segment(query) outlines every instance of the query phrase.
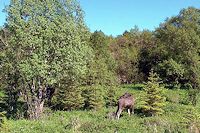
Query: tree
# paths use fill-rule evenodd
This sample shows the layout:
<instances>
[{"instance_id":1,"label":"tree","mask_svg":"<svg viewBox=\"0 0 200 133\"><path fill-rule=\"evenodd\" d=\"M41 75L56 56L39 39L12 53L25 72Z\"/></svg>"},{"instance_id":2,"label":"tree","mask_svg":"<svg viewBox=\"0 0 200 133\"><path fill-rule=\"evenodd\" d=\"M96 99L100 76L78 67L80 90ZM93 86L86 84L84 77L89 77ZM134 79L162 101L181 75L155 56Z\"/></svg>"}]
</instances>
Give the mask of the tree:
<instances>
[{"instance_id":1,"label":"tree","mask_svg":"<svg viewBox=\"0 0 200 133\"><path fill-rule=\"evenodd\" d=\"M172 83L177 81L182 84L190 83L194 89L199 89L200 87L200 75L199 60L200 36L199 38L200 32L200 27L199 23L200 19L200 10L195 8L189 7L189 8L181 10L179 14L179 15L176 16L166 20L166 22L162 24L161 25L155 32L155 35L158 41L156 42L160 45L158 45L158 49L163 49L162 52L162 58L158 64L159 68L162 71L158 71L164 81L169 81L169 78L171 83ZM169 74L168 70L169 66L172 71ZM166 66L166 62L170 62L170 65Z\"/></svg>"},{"instance_id":2,"label":"tree","mask_svg":"<svg viewBox=\"0 0 200 133\"><path fill-rule=\"evenodd\" d=\"M84 97L82 96L82 92L83 90L79 87L70 86L67 88L66 89L67 85L63 85L58 91L58 95L57 93L56 98L57 98L55 104L54 102L56 109L65 110L71 110L80 109L84 107Z\"/></svg>"},{"instance_id":3,"label":"tree","mask_svg":"<svg viewBox=\"0 0 200 133\"><path fill-rule=\"evenodd\" d=\"M174 87L178 85L179 84L179 80L183 78L183 75L185 71L183 65L179 63L178 63L172 59L168 59L170 60L166 60L161 63L158 64L157 68L160 73L161 75L162 73L162 77L165 77L164 80L165 83L172 84L172 87Z\"/></svg>"},{"instance_id":4,"label":"tree","mask_svg":"<svg viewBox=\"0 0 200 133\"><path fill-rule=\"evenodd\" d=\"M140 49L138 43L139 43L139 39L140 33L137 28L136 29L132 29L129 33L129 31L125 31L123 35L117 37L113 43L111 45L111 51L116 61L117 65L116 71L118 78L121 83L130 83L137 82L139 77L138 68L139 51Z\"/></svg>"},{"instance_id":5,"label":"tree","mask_svg":"<svg viewBox=\"0 0 200 133\"><path fill-rule=\"evenodd\" d=\"M146 94L146 98L142 107L143 112L147 115L149 116L153 116L161 114L164 112L163 108L165 104L165 99L162 94L163 88L160 86L159 82L159 78L157 74L152 71L154 70L151 70L149 74L149 76L147 84L144 90Z\"/></svg>"},{"instance_id":6,"label":"tree","mask_svg":"<svg viewBox=\"0 0 200 133\"><path fill-rule=\"evenodd\" d=\"M6 80L10 81L9 85L11 90L19 89L18 94L20 93L23 97L27 106L27 112L30 119L38 119L41 115L44 103L46 89L47 85L68 83L63 91L68 91L69 88L76 89L80 84L86 73L88 60L90 59L91 49L88 45L87 42L89 38L89 32L83 21L83 13L78 3L74 0L53 1L47 0L48 1L15 0L11 0L10 4L7 9L8 16L7 21L8 28L11 33L5 53L6 55L3 64Z\"/></svg>"},{"instance_id":7,"label":"tree","mask_svg":"<svg viewBox=\"0 0 200 133\"><path fill-rule=\"evenodd\" d=\"M116 65L115 61L111 54L109 50L109 37L108 37L101 31L96 31L91 35L90 40L90 46L92 47L94 55L93 58L88 65L89 69L87 70L89 70L87 74L88 74L88 78L86 79L87 83L87 85L97 84L104 85L114 85L117 83L115 71Z\"/></svg>"},{"instance_id":8,"label":"tree","mask_svg":"<svg viewBox=\"0 0 200 133\"><path fill-rule=\"evenodd\" d=\"M96 31L90 35L90 45L92 48L94 54L92 59L88 64L89 68L87 72L87 76L85 82L84 90L82 94L84 98L84 104L85 102L84 108L91 109L97 109L103 106L105 101L104 101L106 98L106 104L109 103L113 103L113 96L109 95L111 88L113 88L117 83L117 81L115 71L115 67L116 65L114 59L111 54L109 48L109 44L111 40L112 42L112 37L107 36L101 31ZM110 100L112 101L108 101L108 99Z\"/></svg>"},{"instance_id":9,"label":"tree","mask_svg":"<svg viewBox=\"0 0 200 133\"><path fill-rule=\"evenodd\" d=\"M105 88L101 85L90 85L92 86L87 86L87 87L84 92L83 94L85 99L85 104L84 108L88 109L92 109L96 110L102 108L105 104L104 105Z\"/></svg>"},{"instance_id":10,"label":"tree","mask_svg":"<svg viewBox=\"0 0 200 133\"><path fill-rule=\"evenodd\" d=\"M160 53L159 55L157 51L162 51L162 47L161 49L158 49L155 36L154 37L154 32L149 31L147 30L143 30L140 35L138 45L140 46L139 55L138 64L139 74L140 72L143 76L142 80L147 81L150 70L160 61L161 55Z\"/></svg>"},{"instance_id":11,"label":"tree","mask_svg":"<svg viewBox=\"0 0 200 133\"><path fill-rule=\"evenodd\" d=\"M12 117L10 116L16 117L18 100L19 98L18 93L19 95L19 89L16 87L19 87L18 81L17 70L16 72L13 68L15 67L15 61L12 55L12 53L8 53L9 49L8 39L11 35L11 33L10 33L7 25L0 30L0 51L1 49L0 56L0 68L1 66L0 73L0 80L1 84L0 87L0 91L5 94L4 95L3 99L6 106L4 106L4 110L5 108L7 112L6 112L8 117ZM12 65L10 65L11 63L12 62L8 63L8 60L13 60Z\"/></svg>"}]
</instances>

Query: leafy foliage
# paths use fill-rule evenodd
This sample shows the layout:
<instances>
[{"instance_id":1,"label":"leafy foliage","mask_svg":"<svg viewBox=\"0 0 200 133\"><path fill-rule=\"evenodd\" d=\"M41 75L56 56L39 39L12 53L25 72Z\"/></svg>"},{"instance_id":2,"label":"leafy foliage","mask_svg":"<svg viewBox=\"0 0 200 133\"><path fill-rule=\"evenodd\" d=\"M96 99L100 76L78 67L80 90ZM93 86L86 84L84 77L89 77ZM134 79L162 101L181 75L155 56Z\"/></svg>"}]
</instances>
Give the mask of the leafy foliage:
<instances>
[{"instance_id":1,"label":"leafy foliage","mask_svg":"<svg viewBox=\"0 0 200 133\"><path fill-rule=\"evenodd\" d=\"M87 75L86 84L89 85L99 84L102 85L115 85L117 82L115 72L114 70L116 65L114 59L111 54L109 50L109 44L110 38L106 36L103 32L99 31L96 31L91 35L90 40L90 44L93 50L94 55L92 60L89 62L88 67L89 67Z\"/></svg>"},{"instance_id":2,"label":"leafy foliage","mask_svg":"<svg viewBox=\"0 0 200 133\"><path fill-rule=\"evenodd\" d=\"M199 9L192 8L184 9L178 15L169 19L158 28L155 33L156 37L158 40L159 46L158 44L159 49L162 49L163 56L161 62L163 62L159 66L162 71L160 71L160 75L165 74L161 77L165 80L163 81L178 82L182 84L189 82L192 86L194 88L199 88L199 76L200 71L199 66L199 45L200 47L199 29L200 25L199 24L200 14ZM166 62L171 65L170 68L165 66ZM171 71L169 74L169 70Z\"/></svg>"},{"instance_id":3,"label":"leafy foliage","mask_svg":"<svg viewBox=\"0 0 200 133\"><path fill-rule=\"evenodd\" d=\"M45 1L45 5L43 1L24 1L18 0L11 2L7 10L8 16L7 22L9 31L11 31L11 36L8 40L8 45L5 51L6 57L4 60L3 68L5 71L5 76L8 82L14 79L14 83L7 83L7 84L11 86L11 92L16 91L16 93L11 95L17 96L17 93L21 92L25 96L25 100L27 104L30 115L34 114L35 111L38 114L36 107L43 107L35 104L43 104L47 85L52 84L64 83L64 82L68 83L67 86L78 86L86 73L87 67L87 63L90 58L91 50L87 43L89 37L89 33L84 23L82 12L78 3L74 0L54 1ZM37 118L39 116L33 116L33 118ZM14 84L15 89L12 88Z\"/></svg>"},{"instance_id":4,"label":"leafy foliage","mask_svg":"<svg viewBox=\"0 0 200 133\"><path fill-rule=\"evenodd\" d=\"M1 132L112 132L192 132L200 129L198 107L199 103L200 73L200 10L192 7L181 10L179 14L168 19L163 23L154 31L150 31L146 30L140 31L137 26L130 30L116 37L108 36L101 31L90 32L85 24L83 16L83 12L79 4L76 0L50 0L42 1L20 0L12 0L6 10L8 15L6 24L0 30L0 120ZM104 118L106 111L112 114L116 105L117 99L126 91L130 91L136 96L135 115L129 117L124 112L123 119L117 122L108 120ZM53 99L52 105L54 110L63 110L71 112L62 112L56 111L50 115L42 115L47 95L47 90L48 86L53 86L55 90L52 95ZM5 115L12 118L22 118L27 117L33 119L43 118L42 120L34 121L24 120L14 121L5 119ZM158 73L168 89L163 89L160 84L158 75L156 73ZM142 83L148 80L147 85L133 85L130 83ZM141 117L142 111L147 115L156 117ZM119 88L118 83L127 84ZM72 110L88 109L86 111L72 111ZM165 103L164 94L167 98ZM164 114L161 116L156 116L160 114Z\"/></svg>"},{"instance_id":5,"label":"leafy foliage","mask_svg":"<svg viewBox=\"0 0 200 133\"><path fill-rule=\"evenodd\" d=\"M111 46L111 52L112 52L117 64L116 72L119 80L122 83L130 83L134 82L138 80L138 67L139 51L139 47L137 46L138 44L140 32L139 33L138 29L132 29L130 32L126 31L125 31L123 35L116 38L116 39Z\"/></svg>"}]
</instances>

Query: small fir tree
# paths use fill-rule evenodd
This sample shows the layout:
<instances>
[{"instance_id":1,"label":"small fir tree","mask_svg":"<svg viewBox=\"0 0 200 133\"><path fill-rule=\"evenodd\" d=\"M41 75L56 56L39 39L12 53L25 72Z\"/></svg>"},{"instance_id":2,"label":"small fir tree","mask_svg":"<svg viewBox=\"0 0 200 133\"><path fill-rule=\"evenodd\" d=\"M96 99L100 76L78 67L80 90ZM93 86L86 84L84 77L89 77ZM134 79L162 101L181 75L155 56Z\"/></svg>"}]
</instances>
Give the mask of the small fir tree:
<instances>
[{"instance_id":1,"label":"small fir tree","mask_svg":"<svg viewBox=\"0 0 200 133\"><path fill-rule=\"evenodd\" d=\"M68 90L67 93L66 98L64 102L64 105L67 105L63 108L65 108L65 110L69 110L80 109L84 106L84 100L82 96L81 95L82 92L81 91L79 88L72 88Z\"/></svg>"},{"instance_id":2,"label":"small fir tree","mask_svg":"<svg viewBox=\"0 0 200 133\"><path fill-rule=\"evenodd\" d=\"M84 102L85 104L84 108L98 110L96 109L101 109L99 108L103 107L104 103L104 99L103 88L102 88L103 86L98 85L94 85L92 86L88 86L85 90L83 96L84 94L83 98L84 96L85 100Z\"/></svg>"},{"instance_id":3,"label":"small fir tree","mask_svg":"<svg viewBox=\"0 0 200 133\"><path fill-rule=\"evenodd\" d=\"M112 106L116 106L117 102L116 91L117 88L116 88L112 86L110 86L110 89L109 87L106 93L107 93L105 100L106 98L106 105L107 107Z\"/></svg>"},{"instance_id":4,"label":"small fir tree","mask_svg":"<svg viewBox=\"0 0 200 133\"><path fill-rule=\"evenodd\" d=\"M142 109L145 114L149 116L153 116L162 114L164 112L163 107L165 104L165 99L162 94L162 89L164 89L160 86L159 81L159 76L151 70L149 74L149 76L147 84L144 90L146 93L146 98L143 105Z\"/></svg>"},{"instance_id":5,"label":"small fir tree","mask_svg":"<svg viewBox=\"0 0 200 133\"><path fill-rule=\"evenodd\" d=\"M81 95L82 92L80 87L69 87L67 88L64 87L60 88L58 93L57 96L57 108L61 110L70 110L79 109L83 107L84 105L84 99Z\"/></svg>"}]
</instances>

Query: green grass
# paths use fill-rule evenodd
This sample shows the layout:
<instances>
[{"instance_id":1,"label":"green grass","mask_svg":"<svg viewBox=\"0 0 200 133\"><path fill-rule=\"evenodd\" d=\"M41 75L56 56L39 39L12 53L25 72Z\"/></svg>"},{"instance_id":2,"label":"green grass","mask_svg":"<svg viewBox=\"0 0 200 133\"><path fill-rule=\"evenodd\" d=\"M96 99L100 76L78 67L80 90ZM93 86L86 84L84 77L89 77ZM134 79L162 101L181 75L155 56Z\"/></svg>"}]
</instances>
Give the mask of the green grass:
<instances>
[{"instance_id":1,"label":"green grass","mask_svg":"<svg viewBox=\"0 0 200 133\"><path fill-rule=\"evenodd\" d=\"M18 120L6 120L1 129L0 132L5 133L74 133L113 133L116 131L119 133L152 133L156 132L161 133L188 133L190 128L193 124L193 131L195 128L200 129L199 121L200 119L200 108L189 105L182 104L187 92L184 90L165 90L165 95L167 98L167 103L165 107L165 112L163 115L155 117L146 117L142 116L137 112L129 117L127 113L123 112L120 120L114 120L106 118L107 112L116 112L116 107L110 108L102 108L101 110L95 111L52 111L48 109L45 112L43 117L39 120L24 120L26 119ZM124 85L117 89L117 96L119 96L126 92L132 93L136 98L136 110L139 109L144 92L142 91L143 85Z\"/></svg>"}]
</instances>

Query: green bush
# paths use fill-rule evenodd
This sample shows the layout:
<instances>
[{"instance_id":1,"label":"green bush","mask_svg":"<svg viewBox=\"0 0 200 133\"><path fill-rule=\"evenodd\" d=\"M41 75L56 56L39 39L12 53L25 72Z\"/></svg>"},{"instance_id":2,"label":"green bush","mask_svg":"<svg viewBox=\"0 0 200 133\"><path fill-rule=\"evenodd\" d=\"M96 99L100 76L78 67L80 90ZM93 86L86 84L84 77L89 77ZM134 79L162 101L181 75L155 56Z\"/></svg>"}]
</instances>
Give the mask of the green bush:
<instances>
[{"instance_id":1,"label":"green bush","mask_svg":"<svg viewBox=\"0 0 200 133\"><path fill-rule=\"evenodd\" d=\"M7 119L5 118L7 117L3 117L3 120L1 120L0 127L0 133L6 133L10 132L11 128L9 123ZM2 119L2 118L1 117L1 119Z\"/></svg>"},{"instance_id":2,"label":"green bush","mask_svg":"<svg viewBox=\"0 0 200 133\"><path fill-rule=\"evenodd\" d=\"M146 131L148 131L148 133L153 133L157 132L162 133L186 133L186 128L183 128L180 124L175 121L173 121L170 119L166 117L167 118L163 117L165 118L159 117L147 117L149 118L145 118L142 123L145 128Z\"/></svg>"},{"instance_id":3,"label":"green bush","mask_svg":"<svg viewBox=\"0 0 200 133\"><path fill-rule=\"evenodd\" d=\"M164 93L165 98L166 96L166 101L173 103L178 103L176 104L181 103L187 104L188 103L187 98L187 90L176 89L170 90L172 89L165 89L163 95Z\"/></svg>"},{"instance_id":4,"label":"green bush","mask_svg":"<svg viewBox=\"0 0 200 133\"><path fill-rule=\"evenodd\" d=\"M193 107L190 107L186 109L188 110L184 112L183 115L183 120L181 124L186 128L188 129L188 132L196 132L200 130L200 115L197 110Z\"/></svg>"},{"instance_id":5,"label":"green bush","mask_svg":"<svg viewBox=\"0 0 200 133\"><path fill-rule=\"evenodd\" d=\"M0 126L1 128L4 123L5 123L6 119L6 112L0 112Z\"/></svg>"}]
</instances>

